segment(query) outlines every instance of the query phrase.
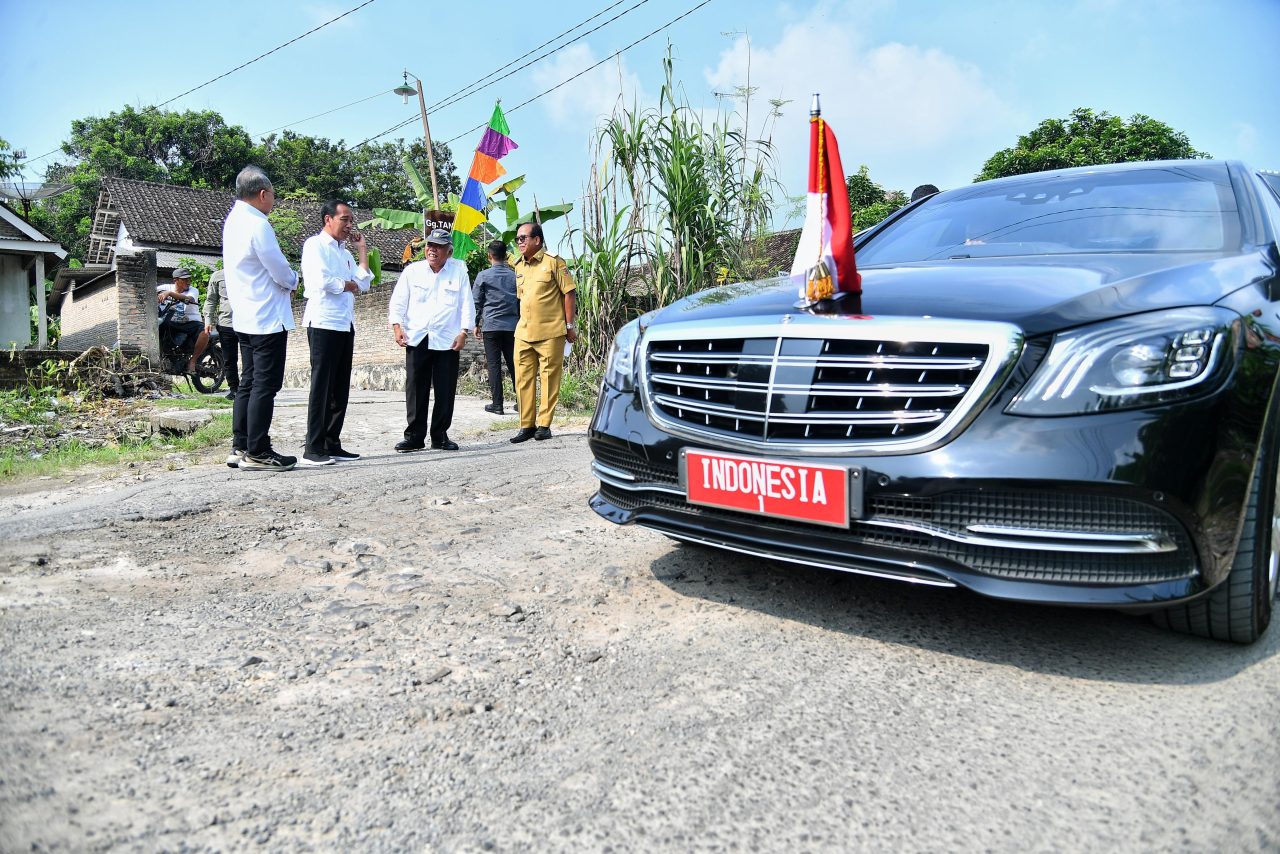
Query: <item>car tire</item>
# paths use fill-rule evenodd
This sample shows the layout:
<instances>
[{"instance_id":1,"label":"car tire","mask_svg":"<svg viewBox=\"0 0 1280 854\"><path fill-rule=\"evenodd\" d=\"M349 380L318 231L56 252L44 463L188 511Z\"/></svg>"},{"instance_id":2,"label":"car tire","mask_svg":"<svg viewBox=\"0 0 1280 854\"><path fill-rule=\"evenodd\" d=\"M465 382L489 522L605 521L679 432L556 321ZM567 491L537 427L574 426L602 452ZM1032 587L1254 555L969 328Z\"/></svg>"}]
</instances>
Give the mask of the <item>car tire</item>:
<instances>
[{"instance_id":1,"label":"car tire","mask_svg":"<svg viewBox=\"0 0 1280 854\"><path fill-rule=\"evenodd\" d=\"M1254 471L1245 517L1233 564L1226 580L1205 597L1154 613L1151 617L1156 624L1174 631L1225 641L1245 644L1252 643L1262 636L1270 623L1280 572L1280 479L1277 472L1277 454L1268 451L1261 454Z\"/></svg>"}]
</instances>

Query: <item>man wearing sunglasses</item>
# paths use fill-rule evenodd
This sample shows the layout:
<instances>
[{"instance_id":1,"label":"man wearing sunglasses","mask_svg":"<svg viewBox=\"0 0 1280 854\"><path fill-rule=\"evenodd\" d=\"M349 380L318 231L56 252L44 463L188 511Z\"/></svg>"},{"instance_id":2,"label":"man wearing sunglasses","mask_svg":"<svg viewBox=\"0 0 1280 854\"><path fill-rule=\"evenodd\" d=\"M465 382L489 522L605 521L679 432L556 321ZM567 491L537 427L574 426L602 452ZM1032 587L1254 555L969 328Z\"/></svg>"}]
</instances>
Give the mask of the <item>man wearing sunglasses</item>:
<instances>
[{"instance_id":1,"label":"man wearing sunglasses","mask_svg":"<svg viewBox=\"0 0 1280 854\"><path fill-rule=\"evenodd\" d=\"M515 335L515 379L521 429L509 440L514 443L551 438L551 422L558 398L565 354L565 345L576 341L576 286L563 260L545 251L543 233L539 223L528 223L518 226L516 240L521 256L514 264L520 313ZM535 398L535 382L541 379L542 399L539 407Z\"/></svg>"},{"instance_id":2,"label":"man wearing sunglasses","mask_svg":"<svg viewBox=\"0 0 1280 854\"><path fill-rule=\"evenodd\" d=\"M389 304L389 320L396 343L406 349L406 405L408 421L403 440L394 446L399 454L422 450L429 434L433 449L452 451L460 447L446 435L452 420L459 371L460 355L468 334L474 331L475 312L468 270L463 262L452 258L451 233L444 229L433 229L426 239L426 259L406 266L396 283ZM437 397L428 422L428 409L432 389Z\"/></svg>"}]
</instances>

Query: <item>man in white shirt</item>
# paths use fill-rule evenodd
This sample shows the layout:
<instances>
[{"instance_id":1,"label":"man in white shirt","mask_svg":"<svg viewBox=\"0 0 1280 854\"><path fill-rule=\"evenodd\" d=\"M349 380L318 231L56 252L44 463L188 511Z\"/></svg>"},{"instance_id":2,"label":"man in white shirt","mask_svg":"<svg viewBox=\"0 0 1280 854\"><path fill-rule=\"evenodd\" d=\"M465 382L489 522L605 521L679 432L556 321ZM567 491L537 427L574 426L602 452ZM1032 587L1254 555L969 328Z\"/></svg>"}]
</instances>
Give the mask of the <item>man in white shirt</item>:
<instances>
[{"instance_id":1,"label":"man in white shirt","mask_svg":"<svg viewBox=\"0 0 1280 854\"><path fill-rule=\"evenodd\" d=\"M284 471L294 467L297 458L278 454L272 447L269 432L274 410L274 399L283 382L288 331L294 328L290 301L299 281L282 252L267 215L275 205L275 191L263 169L247 165L236 178L236 199L223 228L223 257L227 288L240 346L242 370L233 412L233 452L226 464L243 469Z\"/></svg>"},{"instance_id":2,"label":"man in white shirt","mask_svg":"<svg viewBox=\"0 0 1280 854\"><path fill-rule=\"evenodd\" d=\"M342 243L353 236L354 214L347 204L334 200L325 203L321 210L323 230L306 240L303 247L301 265L307 303L301 322L307 330L311 369L306 445L301 462L303 466L321 466L358 459L360 455L342 449L340 438L348 404L354 344L354 296L356 292L368 292L373 276L369 269L367 245L363 234L354 231L359 265Z\"/></svg>"},{"instance_id":3,"label":"man in white shirt","mask_svg":"<svg viewBox=\"0 0 1280 854\"><path fill-rule=\"evenodd\" d=\"M389 304L389 320L396 342L406 349L406 403L408 423L403 440L394 446L399 453L423 450L428 432L434 449L457 450L459 446L446 435L452 419L461 352L468 333L474 330L475 311L468 272L464 263L453 258L450 231L435 228L426 239L426 260L407 265L397 281ZM432 388L436 396L428 430L427 413Z\"/></svg>"},{"instance_id":4,"label":"man in white shirt","mask_svg":"<svg viewBox=\"0 0 1280 854\"><path fill-rule=\"evenodd\" d=\"M191 274L184 266L173 270L174 285L157 285L157 301L162 310L169 301L173 306L172 315L161 324L169 327L176 343L183 343L194 338L193 352L187 364L187 374L194 374L196 362L207 347L208 337L201 316L198 302L199 292L191 288Z\"/></svg>"}]
</instances>

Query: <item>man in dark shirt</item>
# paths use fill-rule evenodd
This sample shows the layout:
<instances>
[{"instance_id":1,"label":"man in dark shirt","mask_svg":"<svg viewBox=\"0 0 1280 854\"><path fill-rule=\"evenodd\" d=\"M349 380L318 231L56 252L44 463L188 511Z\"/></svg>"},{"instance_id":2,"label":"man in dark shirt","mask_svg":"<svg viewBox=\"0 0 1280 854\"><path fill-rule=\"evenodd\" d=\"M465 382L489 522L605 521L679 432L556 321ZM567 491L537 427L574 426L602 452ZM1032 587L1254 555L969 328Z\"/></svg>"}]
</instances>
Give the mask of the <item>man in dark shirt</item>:
<instances>
[{"instance_id":1,"label":"man in dark shirt","mask_svg":"<svg viewBox=\"0 0 1280 854\"><path fill-rule=\"evenodd\" d=\"M516 295L516 280L514 270L506 263L507 247L502 240L493 240L487 247L489 262L491 266L477 275L473 288L476 311L476 326L483 336L492 400L484 409L490 413L503 414L502 359L504 359L514 385L514 334L519 316L519 305Z\"/></svg>"}]
</instances>

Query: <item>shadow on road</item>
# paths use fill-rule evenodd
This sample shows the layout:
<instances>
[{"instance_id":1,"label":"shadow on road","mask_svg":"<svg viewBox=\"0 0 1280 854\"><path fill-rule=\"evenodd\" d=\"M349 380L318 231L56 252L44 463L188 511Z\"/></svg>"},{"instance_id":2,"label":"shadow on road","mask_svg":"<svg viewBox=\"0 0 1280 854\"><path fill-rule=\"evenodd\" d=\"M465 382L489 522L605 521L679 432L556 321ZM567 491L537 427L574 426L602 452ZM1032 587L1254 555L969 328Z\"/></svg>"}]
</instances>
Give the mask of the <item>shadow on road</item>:
<instances>
[{"instance_id":1,"label":"shadow on road","mask_svg":"<svg viewBox=\"0 0 1280 854\"><path fill-rule=\"evenodd\" d=\"M653 576L678 594L887 643L906 645L1036 672L1090 680L1142 684L1196 684L1225 680L1276 654L1280 646L1280 626L1273 625L1264 639L1248 647L1180 635L1155 627L1146 618L1114 611L1023 605L984 598L960 589L935 588L746 557L699 546L674 546L650 565Z\"/></svg>"}]
</instances>

